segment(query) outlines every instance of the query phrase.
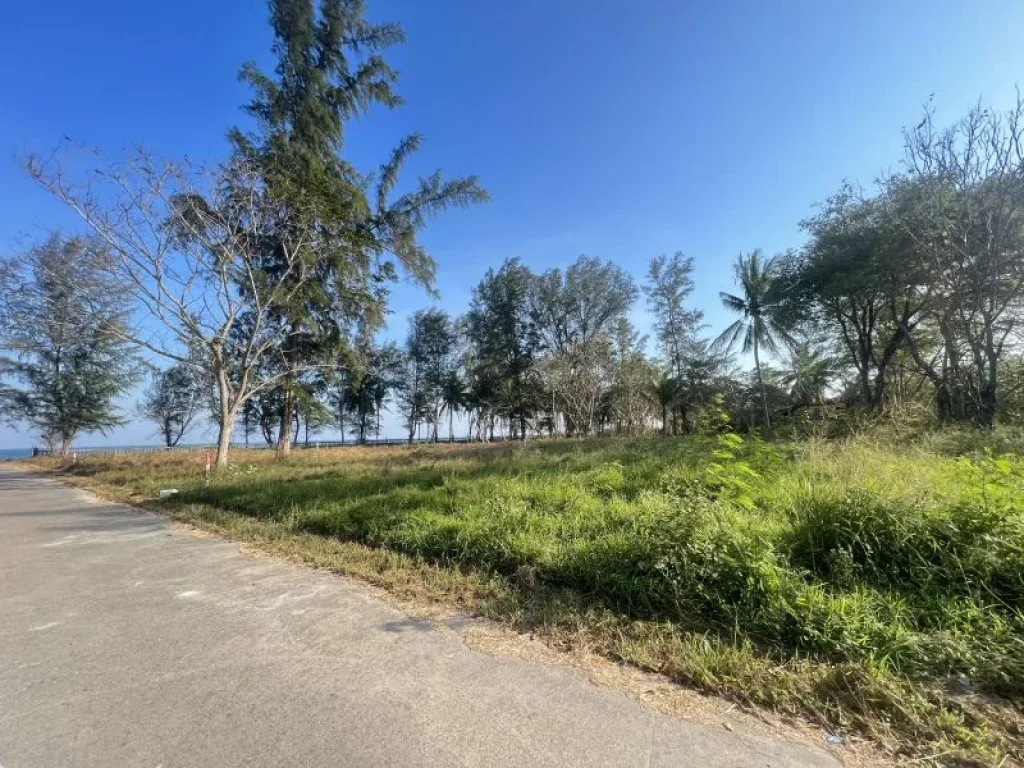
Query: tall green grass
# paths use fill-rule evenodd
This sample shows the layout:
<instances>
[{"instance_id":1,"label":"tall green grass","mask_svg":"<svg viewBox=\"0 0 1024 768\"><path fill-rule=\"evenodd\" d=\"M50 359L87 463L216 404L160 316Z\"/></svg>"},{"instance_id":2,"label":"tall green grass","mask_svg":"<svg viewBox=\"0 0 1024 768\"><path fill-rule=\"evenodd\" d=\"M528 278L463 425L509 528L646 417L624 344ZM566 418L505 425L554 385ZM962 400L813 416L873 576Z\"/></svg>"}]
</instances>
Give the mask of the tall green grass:
<instances>
[{"instance_id":1,"label":"tall green grass","mask_svg":"<svg viewBox=\"0 0 1024 768\"><path fill-rule=\"evenodd\" d=\"M1010 451L1016 443L955 435L894 445L865 439L843 443L769 443L732 437L541 443L513 446L308 453L282 465L251 454L241 458L254 463L205 484L191 465L151 463L141 475L118 460L94 459L79 468L148 492L171 481L184 490L174 503L227 510L298 535L333 538L385 548L417 559L497 576L518 591L567 590L581 610L603 612L622 624L617 655L715 690L729 690L729 679L760 687L750 698L764 702L801 700L809 707L832 707L828 717L862 722L874 715L905 735L958 745L959 753L981 755L984 742L1019 748L1019 735L1005 734L990 743L968 706L944 691L947 685L979 695L1004 697L1017 709L1024 700L1024 461Z\"/></svg>"}]
</instances>

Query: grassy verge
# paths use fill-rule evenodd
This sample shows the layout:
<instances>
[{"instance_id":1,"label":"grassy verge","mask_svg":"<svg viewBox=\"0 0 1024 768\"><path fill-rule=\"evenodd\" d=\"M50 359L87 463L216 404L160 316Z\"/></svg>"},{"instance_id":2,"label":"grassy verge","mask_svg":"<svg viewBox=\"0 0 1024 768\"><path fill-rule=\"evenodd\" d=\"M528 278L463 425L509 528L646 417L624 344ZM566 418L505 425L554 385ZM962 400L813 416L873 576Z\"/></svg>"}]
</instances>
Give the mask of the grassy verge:
<instances>
[{"instance_id":1,"label":"grassy verge","mask_svg":"<svg viewBox=\"0 0 1024 768\"><path fill-rule=\"evenodd\" d=\"M306 451L283 463L264 452L239 452L230 471L205 482L200 454L84 458L69 472L76 480L131 500L151 500L162 487L183 491L167 507L175 516L203 528L369 581L405 596L432 599L541 634L554 644L580 645L704 690L810 718L832 729L860 732L907 756L960 764L1003 765L1022 759L1024 675L1024 464L1003 445L983 454L962 435L895 446L873 442L768 444L727 438L530 443L523 446L443 446Z\"/></svg>"}]
</instances>

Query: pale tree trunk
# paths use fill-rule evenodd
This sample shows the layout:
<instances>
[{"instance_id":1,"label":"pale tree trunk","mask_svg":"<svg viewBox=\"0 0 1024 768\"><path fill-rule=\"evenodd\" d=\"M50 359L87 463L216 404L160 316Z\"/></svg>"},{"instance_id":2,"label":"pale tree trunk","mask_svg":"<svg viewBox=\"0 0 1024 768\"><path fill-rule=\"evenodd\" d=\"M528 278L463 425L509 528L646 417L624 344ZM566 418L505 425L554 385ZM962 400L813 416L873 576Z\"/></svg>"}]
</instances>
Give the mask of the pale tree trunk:
<instances>
[{"instance_id":1,"label":"pale tree trunk","mask_svg":"<svg viewBox=\"0 0 1024 768\"><path fill-rule=\"evenodd\" d=\"M235 411L230 404L222 387L221 391L222 401L218 421L218 441L216 459L216 465L218 469L226 469L229 464L230 443L234 425Z\"/></svg>"},{"instance_id":2,"label":"pale tree trunk","mask_svg":"<svg viewBox=\"0 0 1024 768\"><path fill-rule=\"evenodd\" d=\"M293 394L290 389L285 389L282 406L282 412L279 431L278 442L276 450L279 457L285 457L290 456L292 440L293 418L294 401Z\"/></svg>"},{"instance_id":3,"label":"pale tree trunk","mask_svg":"<svg viewBox=\"0 0 1024 768\"><path fill-rule=\"evenodd\" d=\"M215 367L220 399L218 419L218 441L216 459L216 465L219 470L226 469L229 464L230 445L238 404L235 400L230 381L223 364L215 359Z\"/></svg>"},{"instance_id":4,"label":"pale tree trunk","mask_svg":"<svg viewBox=\"0 0 1024 768\"><path fill-rule=\"evenodd\" d=\"M235 413L223 408L218 427L218 442L216 458L216 465L219 470L226 469L229 465L229 456L231 437L233 430Z\"/></svg>"}]
</instances>

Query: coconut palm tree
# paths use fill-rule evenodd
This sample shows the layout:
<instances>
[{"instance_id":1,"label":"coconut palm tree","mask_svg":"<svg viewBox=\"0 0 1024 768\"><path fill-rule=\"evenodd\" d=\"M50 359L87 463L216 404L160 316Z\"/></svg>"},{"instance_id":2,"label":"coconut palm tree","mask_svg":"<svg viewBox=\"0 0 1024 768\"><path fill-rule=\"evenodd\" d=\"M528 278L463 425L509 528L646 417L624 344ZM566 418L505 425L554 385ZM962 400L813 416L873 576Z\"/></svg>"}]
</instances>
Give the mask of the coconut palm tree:
<instances>
[{"instance_id":1,"label":"coconut palm tree","mask_svg":"<svg viewBox=\"0 0 1024 768\"><path fill-rule=\"evenodd\" d=\"M763 348L773 355L778 351L780 341L791 346L795 343L783 324L782 315L783 306L775 279L777 263L777 257L765 259L759 249L747 254L739 254L734 265L735 280L741 289L741 296L721 291L720 297L725 308L742 316L724 331L713 343L714 348L731 351L742 338L741 349L744 354L753 353L756 375L766 422L770 427L770 416L760 360L760 350Z\"/></svg>"},{"instance_id":2,"label":"coconut palm tree","mask_svg":"<svg viewBox=\"0 0 1024 768\"><path fill-rule=\"evenodd\" d=\"M788 369L781 374L780 383L789 389L791 398L799 405L812 405L819 404L824 400L827 390L840 373L836 359L821 349L805 343L797 345L792 349Z\"/></svg>"},{"instance_id":3,"label":"coconut palm tree","mask_svg":"<svg viewBox=\"0 0 1024 768\"><path fill-rule=\"evenodd\" d=\"M443 410L447 410L449 425L449 442L454 441L453 423L454 419L454 413L467 405L469 400L466 384L456 370L450 370L446 374L441 387L440 396Z\"/></svg>"}]
</instances>

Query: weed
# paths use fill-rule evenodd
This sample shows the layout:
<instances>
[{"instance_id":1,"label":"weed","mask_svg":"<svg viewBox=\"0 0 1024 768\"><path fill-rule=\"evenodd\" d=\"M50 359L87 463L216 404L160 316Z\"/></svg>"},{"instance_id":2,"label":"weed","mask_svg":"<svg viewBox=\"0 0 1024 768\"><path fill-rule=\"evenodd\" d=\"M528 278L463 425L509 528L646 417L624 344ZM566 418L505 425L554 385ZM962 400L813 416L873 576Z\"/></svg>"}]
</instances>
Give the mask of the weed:
<instances>
[{"instance_id":1,"label":"weed","mask_svg":"<svg viewBox=\"0 0 1024 768\"><path fill-rule=\"evenodd\" d=\"M913 440L866 434L856 440L771 443L717 429L695 438L537 442L521 446L417 446L411 449L351 448L275 462L267 451L238 455L246 469L215 476L204 486L201 458L184 454L82 458L74 474L148 498L165 486L183 490L171 507L192 522L404 590L415 589L521 627L576 638L607 654L704 689L810 716L833 728L855 729L905 749L940 753L981 764L1021 758L1021 717L1024 686L1024 463L1012 450L1018 437L921 436ZM952 683L970 689L970 696L948 692Z\"/></svg>"}]
</instances>

